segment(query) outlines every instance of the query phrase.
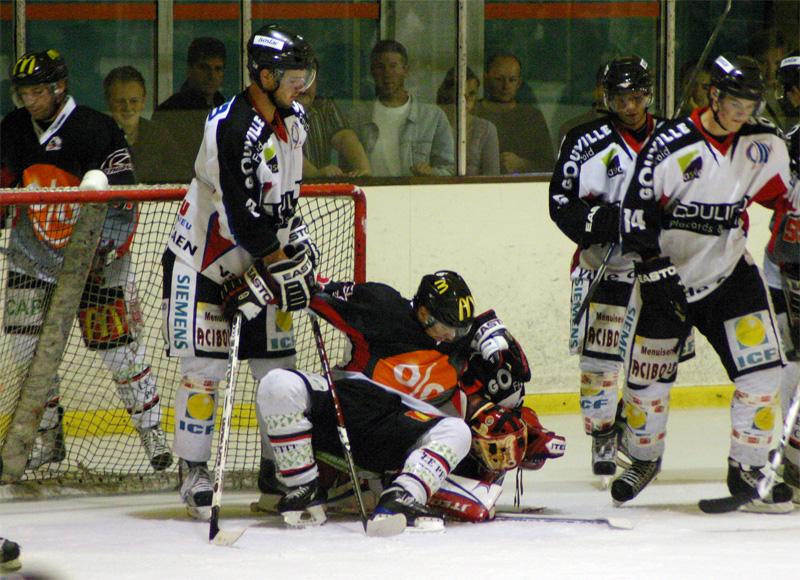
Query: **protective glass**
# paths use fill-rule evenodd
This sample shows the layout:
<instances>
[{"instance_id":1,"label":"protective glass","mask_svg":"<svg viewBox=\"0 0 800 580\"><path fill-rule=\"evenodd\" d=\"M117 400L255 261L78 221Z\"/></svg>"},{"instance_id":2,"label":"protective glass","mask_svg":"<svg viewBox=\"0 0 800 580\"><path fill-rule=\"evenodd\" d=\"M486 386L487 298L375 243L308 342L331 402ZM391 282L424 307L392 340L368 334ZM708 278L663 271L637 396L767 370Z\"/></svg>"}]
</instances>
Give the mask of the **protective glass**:
<instances>
[{"instance_id":1,"label":"protective glass","mask_svg":"<svg viewBox=\"0 0 800 580\"><path fill-rule=\"evenodd\" d=\"M613 93L607 92L605 96L606 105L609 110L616 113L625 109L632 105L636 108L645 108L650 105L652 98L652 91L645 89L641 89L628 92L620 93Z\"/></svg>"},{"instance_id":2,"label":"protective glass","mask_svg":"<svg viewBox=\"0 0 800 580\"><path fill-rule=\"evenodd\" d=\"M301 92L303 92L309 88L314 82L316 75L316 66L314 65L306 69L294 69L284 71L280 81L281 86L287 88Z\"/></svg>"},{"instance_id":3,"label":"protective glass","mask_svg":"<svg viewBox=\"0 0 800 580\"><path fill-rule=\"evenodd\" d=\"M428 314L427 318L423 324L423 328L427 330L432 329L437 335L446 336L452 340L456 340L462 338L468 334L472 326L472 322L470 321L460 325L451 325L443 322Z\"/></svg>"}]
</instances>

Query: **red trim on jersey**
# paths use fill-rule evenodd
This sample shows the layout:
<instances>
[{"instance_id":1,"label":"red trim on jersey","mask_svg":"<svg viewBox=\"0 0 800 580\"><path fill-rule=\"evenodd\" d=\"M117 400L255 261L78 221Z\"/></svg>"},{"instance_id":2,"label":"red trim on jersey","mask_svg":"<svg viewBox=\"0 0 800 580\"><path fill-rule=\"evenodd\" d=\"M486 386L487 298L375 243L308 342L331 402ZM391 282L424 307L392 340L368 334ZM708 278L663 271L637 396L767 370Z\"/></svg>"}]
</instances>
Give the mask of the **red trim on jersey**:
<instances>
[{"instance_id":1,"label":"red trim on jersey","mask_svg":"<svg viewBox=\"0 0 800 580\"><path fill-rule=\"evenodd\" d=\"M362 372L367 366L371 357L369 350L369 345L363 334L358 331L346 322L333 306L318 296L313 296L310 302L309 307L320 315L328 322L338 329L346 334L351 341L353 346L352 353L352 358L343 369Z\"/></svg>"},{"instance_id":2,"label":"red trim on jersey","mask_svg":"<svg viewBox=\"0 0 800 580\"><path fill-rule=\"evenodd\" d=\"M784 204L789 205L788 201L784 196L788 189L787 185L783 181L780 174L776 174L752 197L752 202L756 202L770 209L775 209Z\"/></svg>"},{"instance_id":3,"label":"red trim on jersey","mask_svg":"<svg viewBox=\"0 0 800 580\"><path fill-rule=\"evenodd\" d=\"M288 144L289 136L282 118L276 109L273 119L270 123L272 127L274 132L280 140Z\"/></svg>"},{"instance_id":4,"label":"red trim on jersey","mask_svg":"<svg viewBox=\"0 0 800 580\"><path fill-rule=\"evenodd\" d=\"M210 217L205 247L203 251L203 258L201 267L201 271L204 271L221 256L233 248L234 244L222 236L221 232L218 212L214 212Z\"/></svg>"},{"instance_id":5,"label":"red trim on jersey","mask_svg":"<svg viewBox=\"0 0 800 580\"><path fill-rule=\"evenodd\" d=\"M655 126L655 122L652 115L650 113L646 113L647 132L645 137L642 141L637 140L633 133L616 120L612 120L612 123L617 131L629 147L638 155L640 152L644 144L652 133Z\"/></svg>"},{"instance_id":6,"label":"red trim on jersey","mask_svg":"<svg viewBox=\"0 0 800 580\"><path fill-rule=\"evenodd\" d=\"M709 107L698 108L693 111L690 118L706 141L719 151L722 155L726 155L738 133L730 133L726 136L725 140L721 142L710 134L704 127L701 120L701 116Z\"/></svg>"}]
</instances>

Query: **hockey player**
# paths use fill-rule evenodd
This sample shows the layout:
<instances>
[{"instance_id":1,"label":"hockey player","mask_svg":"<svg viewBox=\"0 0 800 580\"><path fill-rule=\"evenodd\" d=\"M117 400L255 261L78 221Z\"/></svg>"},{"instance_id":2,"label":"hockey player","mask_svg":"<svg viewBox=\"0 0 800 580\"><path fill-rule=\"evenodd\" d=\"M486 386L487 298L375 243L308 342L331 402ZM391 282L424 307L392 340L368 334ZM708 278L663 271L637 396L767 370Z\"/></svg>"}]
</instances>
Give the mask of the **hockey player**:
<instances>
[{"instance_id":1,"label":"hockey player","mask_svg":"<svg viewBox=\"0 0 800 580\"><path fill-rule=\"evenodd\" d=\"M350 358L337 374L335 384L342 407L356 465L377 473L399 472L380 496L373 517L374 522L403 515L408 525L418 528L441 528L441 520L426 505L453 468L466 456L471 446L471 431L462 419L450 415L442 408L453 403L468 417L482 413L480 409L468 410L460 397L455 397L471 353L514 369L514 375L529 380L529 370L525 354L492 310L476 317L473 296L463 279L453 271L440 271L424 276L411 302L390 287L379 283L329 283L311 299L310 308L348 336L351 347ZM325 493L319 484L314 450L342 456L332 401L323 376L292 370L274 370L261 381L257 395L257 412L262 432L267 435L275 454L279 478L289 489L276 505L289 525L318 524L325 521Z\"/></svg>"},{"instance_id":2,"label":"hockey player","mask_svg":"<svg viewBox=\"0 0 800 580\"><path fill-rule=\"evenodd\" d=\"M611 495L617 505L632 499L659 473L663 451L670 389L677 376L678 352L692 325L706 336L736 387L730 412L732 425L727 480L729 491L739 497L757 497L756 487L771 444L782 357L774 316L763 279L745 248L748 206L753 200L772 209L788 203L789 165L786 145L773 128L752 118L763 98L764 82L757 63L748 57L718 57L713 64L708 108L695 110L692 115L661 125L638 158L622 206L622 250L634 254L637 288L627 312L620 339L627 373L624 387L625 443L633 464L612 484ZM742 509L765 511L791 510L789 487L779 482L765 501L753 499Z\"/></svg>"},{"instance_id":3,"label":"hockey player","mask_svg":"<svg viewBox=\"0 0 800 580\"><path fill-rule=\"evenodd\" d=\"M0 571L5 571L10 572L15 571L21 568L20 554L21 552L19 544L8 539L0 537Z\"/></svg>"},{"instance_id":4,"label":"hockey player","mask_svg":"<svg viewBox=\"0 0 800 580\"><path fill-rule=\"evenodd\" d=\"M129 150L123 134L111 117L77 104L68 89L68 75L65 61L55 49L28 53L19 58L11 69L12 92L20 107L5 117L0 125L0 179L5 187L75 186L90 182L96 188L135 183ZM156 381L147 360L144 346L137 338L141 317L129 251L139 213L134 204L110 205L78 312L84 342L88 349L96 352L111 373L118 394L131 417L153 469L162 471L171 465L173 459L160 424L161 413ZM43 319L63 261L62 253L72 231L80 207L75 204L58 205L34 205L19 209L14 219L9 244L4 331L14 336L22 370L32 361ZM59 377L51 388L27 467L33 470L47 463L62 461L66 455L62 426L63 407L59 404ZM119 324L109 325L96 322L111 310Z\"/></svg>"},{"instance_id":5,"label":"hockey player","mask_svg":"<svg viewBox=\"0 0 800 580\"><path fill-rule=\"evenodd\" d=\"M302 108L295 100L314 79L313 50L303 38L275 25L263 26L250 37L247 47L250 84L245 90L209 113L195 168L195 175L179 210L162 260L164 287L164 323L169 356L180 357L182 379L176 394L174 452L179 456L182 482L180 494L192 517L209 519L212 490L207 464L211 449L218 383L226 376L229 325L221 308L223 294L235 296L246 319L242 326L240 358L250 360L250 368L257 381L273 368L294 366L295 350L290 310L306 308L313 283L313 266L319 254L300 216L295 214L302 178L302 146L306 136L306 121ZM282 292L292 298L281 303L282 311L267 305L265 280L269 272L278 273ZM283 249L291 239L293 247L305 250L290 258Z\"/></svg>"},{"instance_id":6,"label":"hockey player","mask_svg":"<svg viewBox=\"0 0 800 580\"><path fill-rule=\"evenodd\" d=\"M606 65L600 78L606 115L569 131L562 143L559 157L550 182L550 215L561 230L578 245L572 264L571 320L584 300L588 287L610 246L615 244L606 272L581 320L571 323L570 352L578 355L581 373L580 402L585 432L592 437L592 469L594 474L604 478L606 485L617 469L615 463L617 441L615 423L618 396L617 380L622 361L619 352L619 339L633 282L633 264L629 256L623 256L619 249L619 205L622 199L627 175L632 169L638 154L661 120L647 112L653 98L653 77L645 60L634 55L614 59Z\"/></svg>"}]
</instances>

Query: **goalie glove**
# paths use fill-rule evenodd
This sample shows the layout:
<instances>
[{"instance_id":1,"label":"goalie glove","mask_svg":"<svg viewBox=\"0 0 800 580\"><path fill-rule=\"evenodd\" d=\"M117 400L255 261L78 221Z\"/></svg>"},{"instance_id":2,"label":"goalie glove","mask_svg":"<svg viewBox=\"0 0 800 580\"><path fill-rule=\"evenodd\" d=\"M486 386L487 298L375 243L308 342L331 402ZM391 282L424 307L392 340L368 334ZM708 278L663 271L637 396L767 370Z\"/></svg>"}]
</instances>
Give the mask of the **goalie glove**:
<instances>
[{"instance_id":1,"label":"goalie glove","mask_svg":"<svg viewBox=\"0 0 800 580\"><path fill-rule=\"evenodd\" d=\"M521 421L527 426L527 444L523 458L520 464L521 468L533 470L541 469L547 459L557 459L564 455L566 448L566 442L564 437L546 429L542 426L535 411L524 406L514 410L519 413Z\"/></svg>"},{"instance_id":2,"label":"goalie glove","mask_svg":"<svg viewBox=\"0 0 800 580\"><path fill-rule=\"evenodd\" d=\"M288 245L292 246L292 250L285 250L287 254L297 255L304 252L309 256L312 266L316 269L320 262L321 255L319 249L312 239L306 225L301 216L295 216L290 223L290 231L288 241Z\"/></svg>"},{"instance_id":3,"label":"goalie glove","mask_svg":"<svg viewBox=\"0 0 800 580\"><path fill-rule=\"evenodd\" d=\"M639 284L641 298L643 307L652 311L657 319L670 319L684 325L687 319L688 304L682 283L675 267L667 257L662 257L644 262L636 262L634 266L635 275Z\"/></svg>"}]
</instances>

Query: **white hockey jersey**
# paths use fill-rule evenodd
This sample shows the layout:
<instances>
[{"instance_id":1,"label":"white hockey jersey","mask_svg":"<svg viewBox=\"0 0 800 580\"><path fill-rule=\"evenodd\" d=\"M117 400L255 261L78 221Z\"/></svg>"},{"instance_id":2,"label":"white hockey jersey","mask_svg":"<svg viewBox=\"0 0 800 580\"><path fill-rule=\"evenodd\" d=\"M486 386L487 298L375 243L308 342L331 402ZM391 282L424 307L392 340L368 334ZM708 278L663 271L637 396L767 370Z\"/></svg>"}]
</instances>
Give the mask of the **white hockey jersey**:
<instances>
[{"instance_id":1,"label":"white hockey jersey","mask_svg":"<svg viewBox=\"0 0 800 580\"><path fill-rule=\"evenodd\" d=\"M302 177L302 148L307 135L307 122L301 105L295 103L291 109L278 109L274 121L265 120L255 109L245 91L210 112L206 120L204 137L195 162L195 176L179 209L167 246L178 259L217 283L242 274L257 259L275 251L285 244L288 234L287 227L297 205Z\"/></svg>"},{"instance_id":2,"label":"white hockey jersey","mask_svg":"<svg viewBox=\"0 0 800 580\"><path fill-rule=\"evenodd\" d=\"M628 180L626 176L632 171L638 154L643 144L630 132L614 124L612 116L606 116L572 129L564 138L550 184L550 215L561 230L571 239L579 245L573 265L595 270L599 267L608 248L608 243L601 243L587 232L587 221L591 220L593 208L599 205L610 205L617 211L624 195ZM626 271L632 268L631 259L622 257L618 248L612 255L608 265L609 271ZM664 121L648 115L642 140Z\"/></svg>"},{"instance_id":3,"label":"white hockey jersey","mask_svg":"<svg viewBox=\"0 0 800 580\"><path fill-rule=\"evenodd\" d=\"M622 243L624 252L634 252L645 258L657 255L668 256L676 267L687 292L688 302L694 302L708 295L728 277L744 253L748 226L747 206L754 201L772 209L788 204L789 160L786 146L772 125L752 120L721 143L705 132L700 121L703 110L698 109L690 116L666 123L657 130L639 157L622 205Z\"/></svg>"}]
</instances>

